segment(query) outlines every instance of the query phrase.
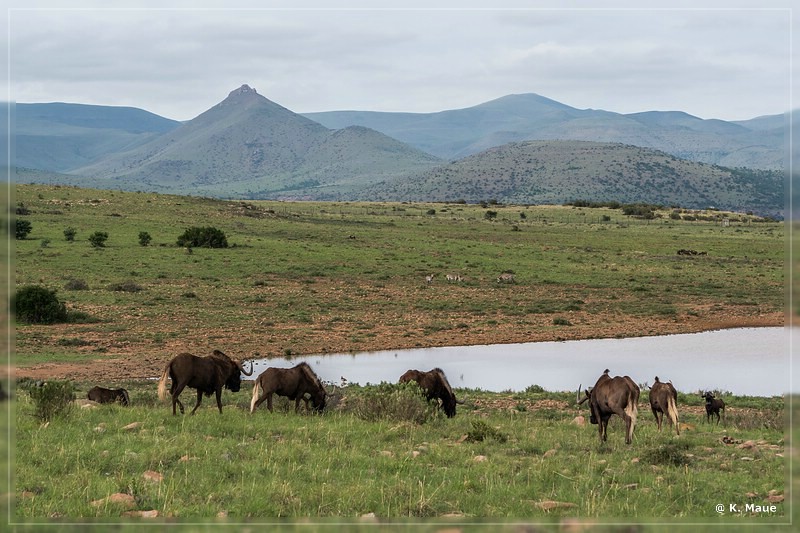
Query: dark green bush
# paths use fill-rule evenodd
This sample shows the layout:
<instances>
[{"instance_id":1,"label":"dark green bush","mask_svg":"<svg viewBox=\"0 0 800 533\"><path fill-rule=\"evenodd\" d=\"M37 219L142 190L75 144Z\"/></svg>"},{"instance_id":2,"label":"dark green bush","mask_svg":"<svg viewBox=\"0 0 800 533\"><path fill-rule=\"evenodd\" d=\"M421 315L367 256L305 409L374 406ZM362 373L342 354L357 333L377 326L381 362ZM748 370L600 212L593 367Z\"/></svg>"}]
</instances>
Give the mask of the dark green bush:
<instances>
[{"instance_id":1,"label":"dark green bush","mask_svg":"<svg viewBox=\"0 0 800 533\"><path fill-rule=\"evenodd\" d=\"M92 247L105 247L105 242L108 238L108 232L95 231L88 239Z\"/></svg>"},{"instance_id":2,"label":"dark green bush","mask_svg":"<svg viewBox=\"0 0 800 533\"><path fill-rule=\"evenodd\" d=\"M152 238L148 232L144 231L140 232L139 233L139 244L142 246L148 246L152 239Z\"/></svg>"},{"instance_id":3,"label":"dark green bush","mask_svg":"<svg viewBox=\"0 0 800 533\"><path fill-rule=\"evenodd\" d=\"M65 304L58 299L55 291L39 286L32 285L20 288L15 295L12 303L17 319L23 322L35 324L49 324L67 321L67 313Z\"/></svg>"},{"instance_id":4,"label":"dark green bush","mask_svg":"<svg viewBox=\"0 0 800 533\"><path fill-rule=\"evenodd\" d=\"M30 222L26 220L15 220L15 238L18 240L25 240L32 230L32 226Z\"/></svg>"},{"instance_id":5,"label":"dark green bush","mask_svg":"<svg viewBox=\"0 0 800 533\"><path fill-rule=\"evenodd\" d=\"M228 243L225 234L219 229L212 227L193 227L186 230L183 234L178 237L177 244L178 246L191 248L194 247L219 248L228 248Z\"/></svg>"},{"instance_id":6,"label":"dark green bush","mask_svg":"<svg viewBox=\"0 0 800 533\"><path fill-rule=\"evenodd\" d=\"M481 442L489 438L491 438L501 443L507 442L508 436L502 433L485 422L481 420L471 420L472 430L467 433L467 440L473 442Z\"/></svg>"},{"instance_id":7,"label":"dark green bush","mask_svg":"<svg viewBox=\"0 0 800 533\"><path fill-rule=\"evenodd\" d=\"M29 388L28 391L35 405L35 416L43 421L50 421L55 415L68 413L75 398L75 391L71 382L67 381L52 381L44 383L40 386L34 385Z\"/></svg>"},{"instance_id":8,"label":"dark green bush","mask_svg":"<svg viewBox=\"0 0 800 533\"><path fill-rule=\"evenodd\" d=\"M65 239L70 242L74 241L77 232L76 228L68 227L63 232Z\"/></svg>"}]
</instances>

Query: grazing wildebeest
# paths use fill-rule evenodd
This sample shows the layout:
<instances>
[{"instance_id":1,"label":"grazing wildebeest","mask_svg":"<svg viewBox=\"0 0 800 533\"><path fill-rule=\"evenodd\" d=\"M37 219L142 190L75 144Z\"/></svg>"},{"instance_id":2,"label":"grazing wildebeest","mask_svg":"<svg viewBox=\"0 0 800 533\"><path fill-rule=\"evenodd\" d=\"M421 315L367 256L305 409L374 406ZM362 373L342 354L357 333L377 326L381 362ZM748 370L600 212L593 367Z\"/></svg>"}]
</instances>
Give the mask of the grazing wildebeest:
<instances>
[{"instance_id":1,"label":"grazing wildebeest","mask_svg":"<svg viewBox=\"0 0 800 533\"><path fill-rule=\"evenodd\" d=\"M211 356L201 357L188 353L182 353L176 356L166 365L158 385L158 396L163 401L166 397L166 380L169 375L171 380L170 395L171 393L173 415L176 415L176 403L180 408L180 412L184 414L184 407L178 398L183 389L188 386L197 390L197 403L191 412L192 416L200 405L204 393L209 396L215 392L218 409L222 414L221 394L223 386L236 393L240 390L242 372L249 377L253 373L252 363L249 373L244 368L241 362L235 361L219 350L214 350Z\"/></svg>"},{"instance_id":2,"label":"grazing wildebeest","mask_svg":"<svg viewBox=\"0 0 800 533\"><path fill-rule=\"evenodd\" d=\"M457 400L453 391L443 371L438 367L426 372L412 369L407 371L400 377L399 382L404 383L414 381L420 386L426 394L428 400L436 399L441 401L441 407L444 411L447 417L454 417L456 414L456 404L462 404L465 402Z\"/></svg>"},{"instance_id":3,"label":"grazing wildebeest","mask_svg":"<svg viewBox=\"0 0 800 533\"><path fill-rule=\"evenodd\" d=\"M306 410L309 410L309 398L316 412L321 412L325 406L327 393L318 377L307 363L302 362L291 368L282 368L270 367L260 374L255 382L250 409L251 414L266 399L269 411L273 412L272 398L273 394L287 397L291 400L295 400L295 412L299 412L299 404L301 399L305 401Z\"/></svg>"},{"instance_id":4,"label":"grazing wildebeest","mask_svg":"<svg viewBox=\"0 0 800 533\"><path fill-rule=\"evenodd\" d=\"M113 389L109 389L97 386L96 386L88 391L87 398L92 401L99 403L113 403L117 401L125 406L129 405L129 398L127 390L123 388Z\"/></svg>"},{"instance_id":5,"label":"grazing wildebeest","mask_svg":"<svg viewBox=\"0 0 800 533\"><path fill-rule=\"evenodd\" d=\"M711 416L716 415L718 425L720 420L720 410L722 411L723 417L725 412L725 402L721 399L714 398L714 394L707 390L701 397L706 400L705 406L707 415L707 422L710 422Z\"/></svg>"},{"instance_id":6,"label":"grazing wildebeest","mask_svg":"<svg viewBox=\"0 0 800 533\"><path fill-rule=\"evenodd\" d=\"M590 391L585 391L585 398L577 402L581 404L588 400L590 407L590 420L592 424L598 424L599 437L601 441L607 441L607 426L610 418L614 413L621 417L626 425L626 444L631 444L638 411L638 403L640 392L639 388L629 376L616 376L612 378L608 375L609 371L607 368Z\"/></svg>"},{"instance_id":7,"label":"grazing wildebeest","mask_svg":"<svg viewBox=\"0 0 800 533\"><path fill-rule=\"evenodd\" d=\"M678 422L677 401L677 392L671 382L662 383L656 375L655 382L650 390L649 399L651 409L656 419L659 432L661 430L664 413L665 413L670 424L674 426L678 435L680 435L680 431Z\"/></svg>"},{"instance_id":8,"label":"grazing wildebeest","mask_svg":"<svg viewBox=\"0 0 800 533\"><path fill-rule=\"evenodd\" d=\"M515 282L515 278L514 274L506 272L507 273L502 273L497 279L498 284L499 283L513 283Z\"/></svg>"}]
</instances>

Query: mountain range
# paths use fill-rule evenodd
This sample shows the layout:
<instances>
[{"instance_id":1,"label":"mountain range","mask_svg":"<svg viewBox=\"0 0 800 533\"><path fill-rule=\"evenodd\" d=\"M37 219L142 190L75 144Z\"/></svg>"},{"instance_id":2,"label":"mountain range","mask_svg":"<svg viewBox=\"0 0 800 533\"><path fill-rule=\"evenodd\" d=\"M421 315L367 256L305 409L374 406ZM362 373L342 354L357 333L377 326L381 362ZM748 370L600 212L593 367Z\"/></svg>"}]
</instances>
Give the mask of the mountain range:
<instances>
[{"instance_id":1,"label":"mountain range","mask_svg":"<svg viewBox=\"0 0 800 533\"><path fill-rule=\"evenodd\" d=\"M782 114L738 122L703 120L681 112L652 112L622 115L605 111L575 109L535 94L512 95L466 109L427 114L344 111L298 114L270 101L245 84L216 105L188 122L172 121L140 109L56 103L15 105L17 181L73 184L90 187L239 198L331 200L480 201L490 198L505 203L560 203L577 199L656 203L700 208L712 205L723 209L746 210L780 216L784 208L783 194L786 122Z\"/></svg>"}]
</instances>

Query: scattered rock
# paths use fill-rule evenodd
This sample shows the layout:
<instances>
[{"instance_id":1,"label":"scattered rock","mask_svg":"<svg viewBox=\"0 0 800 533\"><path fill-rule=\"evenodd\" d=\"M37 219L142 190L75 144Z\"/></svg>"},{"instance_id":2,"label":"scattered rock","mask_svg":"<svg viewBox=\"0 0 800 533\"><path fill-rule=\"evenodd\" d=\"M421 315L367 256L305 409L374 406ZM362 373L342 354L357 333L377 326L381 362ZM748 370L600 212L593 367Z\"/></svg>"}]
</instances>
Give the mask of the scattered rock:
<instances>
[{"instance_id":1,"label":"scattered rock","mask_svg":"<svg viewBox=\"0 0 800 533\"><path fill-rule=\"evenodd\" d=\"M419 457L417 456L421 455L421 452L415 450L411 452L411 457L414 458Z\"/></svg>"},{"instance_id":2,"label":"scattered rock","mask_svg":"<svg viewBox=\"0 0 800 533\"><path fill-rule=\"evenodd\" d=\"M159 517L159 512L156 510L144 510L142 511L127 511L121 514L123 515L121 516L128 517L154 518Z\"/></svg>"},{"instance_id":3,"label":"scattered rock","mask_svg":"<svg viewBox=\"0 0 800 533\"><path fill-rule=\"evenodd\" d=\"M555 509L563 509L574 508L578 506L574 503L568 502L561 502L550 500L544 500L546 501L535 502L535 506L546 511L549 511Z\"/></svg>"},{"instance_id":4,"label":"scattered rock","mask_svg":"<svg viewBox=\"0 0 800 533\"><path fill-rule=\"evenodd\" d=\"M624 488L629 490L633 490L638 488L638 483L632 483L630 484L624 485Z\"/></svg>"},{"instance_id":5,"label":"scattered rock","mask_svg":"<svg viewBox=\"0 0 800 533\"><path fill-rule=\"evenodd\" d=\"M576 426L582 427L586 425L586 422L585 417L578 415L571 422L571 424L578 425Z\"/></svg>"},{"instance_id":6,"label":"scattered rock","mask_svg":"<svg viewBox=\"0 0 800 533\"><path fill-rule=\"evenodd\" d=\"M474 462L483 462L487 461L487 457L484 455L478 455L473 457Z\"/></svg>"},{"instance_id":7,"label":"scattered rock","mask_svg":"<svg viewBox=\"0 0 800 533\"><path fill-rule=\"evenodd\" d=\"M386 457L393 457L394 455L392 451L384 450L380 452L380 455Z\"/></svg>"},{"instance_id":8,"label":"scattered rock","mask_svg":"<svg viewBox=\"0 0 800 533\"><path fill-rule=\"evenodd\" d=\"M163 475L157 472L148 470L143 473L143 478L147 481L155 483L160 483L163 479Z\"/></svg>"},{"instance_id":9,"label":"scattered rock","mask_svg":"<svg viewBox=\"0 0 800 533\"><path fill-rule=\"evenodd\" d=\"M120 505L126 509L130 509L136 506L135 498L132 495L123 493L116 493L108 496L108 497L92 501L91 505L95 507L99 507L111 504Z\"/></svg>"},{"instance_id":10,"label":"scattered rock","mask_svg":"<svg viewBox=\"0 0 800 533\"><path fill-rule=\"evenodd\" d=\"M141 427L143 423L139 422L134 422L132 423L127 425L123 427L122 426L122 430L128 431L132 431L137 429Z\"/></svg>"},{"instance_id":11,"label":"scattered rock","mask_svg":"<svg viewBox=\"0 0 800 533\"><path fill-rule=\"evenodd\" d=\"M640 458L636 457L631 459L631 463L635 464L640 462Z\"/></svg>"},{"instance_id":12,"label":"scattered rock","mask_svg":"<svg viewBox=\"0 0 800 533\"><path fill-rule=\"evenodd\" d=\"M551 457L557 453L557 450L555 449L550 449L543 454L543 458L547 458Z\"/></svg>"},{"instance_id":13,"label":"scattered rock","mask_svg":"<svg viewBox=\"0 0 800 533\"><path fill-rule=\"evenodd\" d=\"M748 440L738 445L737 448L742 449L750 449L755 448L756 444L753 440Z\"/></svg>"}]
</instances>

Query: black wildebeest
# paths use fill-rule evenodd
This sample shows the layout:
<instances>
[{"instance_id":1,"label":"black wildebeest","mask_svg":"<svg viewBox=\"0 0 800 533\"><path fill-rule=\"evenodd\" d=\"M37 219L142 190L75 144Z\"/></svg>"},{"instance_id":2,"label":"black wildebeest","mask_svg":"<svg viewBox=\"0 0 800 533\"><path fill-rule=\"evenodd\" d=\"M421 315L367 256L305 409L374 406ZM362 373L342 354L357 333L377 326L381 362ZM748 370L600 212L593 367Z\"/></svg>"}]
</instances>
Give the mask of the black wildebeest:
<instances>
[{"instance_id":1,"label":"black wildebeest","mask_svg":"<svg viewBox=\"0 0 800 533\"><path fill-rule=\"evenodd\" d=\"M399 382L404 383L414 381L424 390L428 400L436 399L441 401L441 407L444 411L447 417L454 417L456 414L456 404L462 404L465 402L457 400L453 391L443 371L438 367L426 372L412 369L407 371L400 377Z\"/></svg>"},{"instance_id":2,"label":"black wildebeest","mask_svg":"<svg viewBox=\"0 0 800 533\"><path fill-rule=\"evenodd\" d=\"M283 368L269 367L257 377L253 390L250 410L251 414L262 403L266 400L269 411L273 412L272 398L273 394L287 397L291 400L295 400L295 412L299 412L299 404L301 399L305 401L306 410L309 410L309 398L316 412L321 412L325 407L327 392L318 377L307 363L302 362L291 368Z\"/></svg>"},{"instance_id":3,"label":"black wildebeest","mask_svg":"<svg viewBox=\"0 0 800 533\"><path fill-rule=\"evenodd\" d=\"M677 400L677 392L671 382L663 383L656 375L655 382L650 390L649 397L650 405L658 426L658 430L661 432L662 422L665 413L670 424L674 426L678 435L680 435L680 431L678 423Z\"/></svg>"},{"instance_id":4,"label":"black wildebeest","mask_svg":"<svg viewBox=\"0 0 800 533\"><path fill-rule=\"evenodd\" d=\"M616 376L612 378L608 375L609 371L607 368L590 391L585 391L585 398L577 402L581 404L588 400L590 407L590 420L592 424L598 424L599 437L601 441L607 441L607 426L610 418L614 413L621 417L626 425L626 444L631 444L638 411L638 404L640 389L629 376Z\"/></svg>"},{"instance_id":5,"label":"black wildebeest","mask_svg":"<svg viewBox=\"0 0 800 533\"><path fill-rule=\"evenodd\" d=\"M180 412L184 414L184 407L178 398L183 389L188 386L197 390L197 403L191 412L192 416L200 405L204 393L209 396L215 392L218 409L222 414L221 394L223 386L236 393L240 390L242 372L249 377L253 373L252 364L249 372L245 371L242 363L235 361L219 350L214 350L211 356L201 357L188 353L182 353L176 356L166 365L158 385L158 396L163 401L166 397L166 380L169 375L171 381L170 394L172 398L172 405L173 415L176 415L176 403L180 408Z\"/></svg>"},{"instance_id":6,"label":"black wildebeest","mask_svg":"<svg viewBox=\"0 0 800 533\"><path fill-rule=\"evenodd\" d=\"M720 399L714 398L714 394L707 390L701 397L706 401L705 405L707 416L707 422L710 422L711 416L716 415L718 425L720 420L720 409L724 417L725 405L724 400Z\"/></svg>"},{"instance_id":7,"label":"black wildebeest","mask_svg":"<svg viewBox=\"0 0 800 533\"><path fill-rule=\"evenodd\" d=\"M113 403L118 401L121 404L126 406L129 405L129 398L127 390L123 388L113 389L109 389L97 386L96 386L88 391L87 398L92 401L99 403Z\"/></svg>"}]
</instances>

